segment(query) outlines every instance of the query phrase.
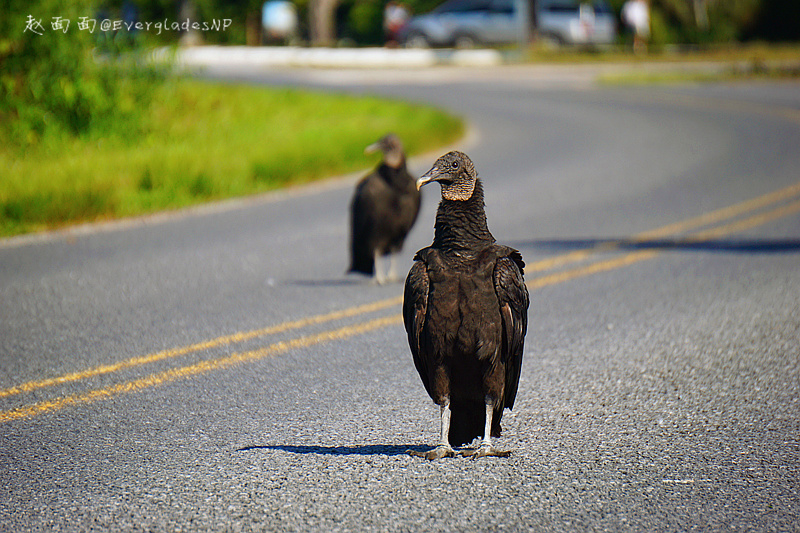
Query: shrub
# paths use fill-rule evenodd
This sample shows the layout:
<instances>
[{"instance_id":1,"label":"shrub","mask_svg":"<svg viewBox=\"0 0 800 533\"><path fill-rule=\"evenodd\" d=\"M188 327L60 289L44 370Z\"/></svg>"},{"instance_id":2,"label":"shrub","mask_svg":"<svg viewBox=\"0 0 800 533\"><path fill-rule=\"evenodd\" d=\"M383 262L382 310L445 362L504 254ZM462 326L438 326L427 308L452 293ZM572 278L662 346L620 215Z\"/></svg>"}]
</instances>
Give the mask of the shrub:
<instances>
[{"instance_id":1,"label":"shrub","mask_svg":"<svg viewBox=\"0 0 800 533\"><path fill-rule=\"evenodd\" d=\"M8 9L0 20L0 141L21 146L35 144L49 136L69 136L129 134L131 129L139 126L142 113L149 106L154 90L162 77L153 67L145 66L135 51L113 35L101 32L98 24L93 31L80 28L81 17L92 18L94 13L81 12L75 3L62 0L10 0ZM63 28L53 26L62 20Z\"/></svg>"}]
</instances>

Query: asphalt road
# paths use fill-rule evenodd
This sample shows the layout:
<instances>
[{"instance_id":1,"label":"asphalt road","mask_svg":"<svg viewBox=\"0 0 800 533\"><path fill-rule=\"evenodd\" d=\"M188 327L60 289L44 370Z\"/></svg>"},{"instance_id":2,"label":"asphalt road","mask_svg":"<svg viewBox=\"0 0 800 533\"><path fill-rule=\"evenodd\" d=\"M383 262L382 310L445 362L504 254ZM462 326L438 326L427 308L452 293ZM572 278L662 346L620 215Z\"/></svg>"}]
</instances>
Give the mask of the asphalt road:
<instances>
[{"instance_id":1,"label":"asphalt road","mask_svg":"<svg viewBox=\"0 0 800 533\"><path fill-rule=\"evenodd\" d=\"M798 531L800 523L800 84L789 82L643 87L598 87L579 76L545 78L521 69L448 69L390 74L359 71L208 72L210 76L389 95L442 105L470 121L473 133L459 146L471 155L485 184L489 227L500 242L519 247L526 261L531 303L520 391L514 411L506 414L500 447L514 450L510 458L455 459L429 463L404 452L434 445L439 415L416 376L399 316L401 285L376 286L346 275L347 210L353 179L211 208L0 242L0 530L249 531ZM406 247L402 268L410 266L412 253L430 242L439 188L424 189L423 211ZM412 161L414 172L428 170L433 154Z\"/></svg>"}]
</instances>

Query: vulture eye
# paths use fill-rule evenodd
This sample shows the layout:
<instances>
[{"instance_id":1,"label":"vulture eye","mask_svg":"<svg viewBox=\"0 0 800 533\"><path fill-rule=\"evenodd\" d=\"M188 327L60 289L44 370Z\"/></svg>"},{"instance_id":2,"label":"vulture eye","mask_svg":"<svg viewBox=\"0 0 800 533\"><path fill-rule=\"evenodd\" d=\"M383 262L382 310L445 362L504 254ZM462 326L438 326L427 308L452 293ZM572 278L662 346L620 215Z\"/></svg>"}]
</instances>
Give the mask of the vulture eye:
<instances>
[{"instance_id":1,"label":"vulture eye","mask_svg":"<svg viewBox=\"0 0 800 533\"><path fill-rule=\"evenodd\" d=\"M454 169L457 169L459 167L459 163L458 161L454 161L451 163L451 167Z\"/></svg>"}]
</instances>

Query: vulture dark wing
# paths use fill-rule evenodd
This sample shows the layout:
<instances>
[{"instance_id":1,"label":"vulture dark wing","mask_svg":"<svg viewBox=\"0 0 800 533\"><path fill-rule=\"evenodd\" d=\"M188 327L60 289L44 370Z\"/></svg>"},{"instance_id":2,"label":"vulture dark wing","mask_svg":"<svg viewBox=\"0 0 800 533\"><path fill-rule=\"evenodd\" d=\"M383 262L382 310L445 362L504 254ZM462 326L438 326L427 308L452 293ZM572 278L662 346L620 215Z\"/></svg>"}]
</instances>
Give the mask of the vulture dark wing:
<instances>
[{"instance_id":1,"label":"vulture dark wing","mask_svg":"<svg viewBox=\"0 0 800 533\"><path fill-rule=\"evenodd\" d=\"M351 254L351 262L350 271L362 272L366 274L373 274L374 260L371 237L375 223L375 215L378 207L376 199L382 194L380 178L375 172L365 177L357 186L351 202L351 236L350 240Z\"/></svg>"},{"instance_id":2,"label":"vulture dark wing","mask_svg":"<svg viewBox=\"0 0 800 533\"><path fill-rule=\"evenodd\" d=\"M371 175L363 179L357 186L352 199L351 209L352 213L354 227L358 227L362 231L368 228L367 224L371 223L376 209L376 199L380 194L380 187L378 182L379 176Z\"/></svg>"},{"instance_id":3,"label":"vulture dark wing","mask_svg":"<svg viewBox=\"0 0 800 533\"><path fill-rule=\"evenodd\" d=\"M523 354L523 345L527 327L527 312L529 301L529 294L523 279L524 263L519 252L509 248L509 254L497 260L494 272L494 284L499 303L503 326L503 337L501 358L506 366L504 403L507 408L512 409L516 397L521 369Z\"/></svg>"},{"instance_id":4,"label":"vulture dark wing","mask_svg":"<svg viewBox=\"0 0 800 533\"><path fill-rule=\"evenodd\" d=\"M415 366L423 382L426 391L432 396L429 370L431 365L430 356L426 352L422 337L426 318L428 299L429 282L426 264L418 256L407 277L404 290L403 311L404 323Z\"/></svg>"}]
</instances>

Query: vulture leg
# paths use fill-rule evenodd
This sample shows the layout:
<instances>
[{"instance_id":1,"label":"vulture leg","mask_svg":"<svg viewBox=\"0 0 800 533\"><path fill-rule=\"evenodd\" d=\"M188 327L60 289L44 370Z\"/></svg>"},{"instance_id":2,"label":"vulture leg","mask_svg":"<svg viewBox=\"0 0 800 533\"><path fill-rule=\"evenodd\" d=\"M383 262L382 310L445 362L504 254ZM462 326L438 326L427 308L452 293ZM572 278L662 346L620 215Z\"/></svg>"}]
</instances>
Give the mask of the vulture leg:
<instances>
[{"instance_id":1,"label":"vulture leg","mask_svg":"<svg viewBox=\"0 0 800 533\"><path fill-rule=\"evenodd\" d=\"M382 255L380 251L376 250L374 253L374 268L375 282L380 285L383 285L386 281L386 279L383 272Z\"/></svg>"},{"instance_id":2,"label":"vulture leg","mask_svg":"<svg viewBox=\"0 0 800 533\"><path fill-rule=\"evenodd\" d=\"M492 422L494 411L493 402L487 396L486 401L486 411L484 436L478 449L470 449L459 452L461 456L474 458L491 456L496 457L507 457L511 455L511 451L504 451L494 448L491 442L491 434Z\"/></svg>"},{"instance_id":3,"label":"vulture leg","mask_svg":"<svg viewBox=\"0 0 800 533\"><path fill-rule=\"evenodd\" d=\"M412 450L407 451L409 454L427 459L432 461L446 457L454 457L455 453L450 444L448 437L450 425L451 412L449 406L449 401L440 406L441 430L440 442L437 447L424 453Z\"/></svg>"},{"instance_id":4,"label":"vulture leg","mask_svg":"<svg viewBox=\"0 0 800 533\"><path fill-rule=\"evenodd\" d=\"M393 252L390 256L390 264L388 273L387 278L389 282L395 282L400 279L397 274L397 254Z\"/></svg>"}]
</instances>

